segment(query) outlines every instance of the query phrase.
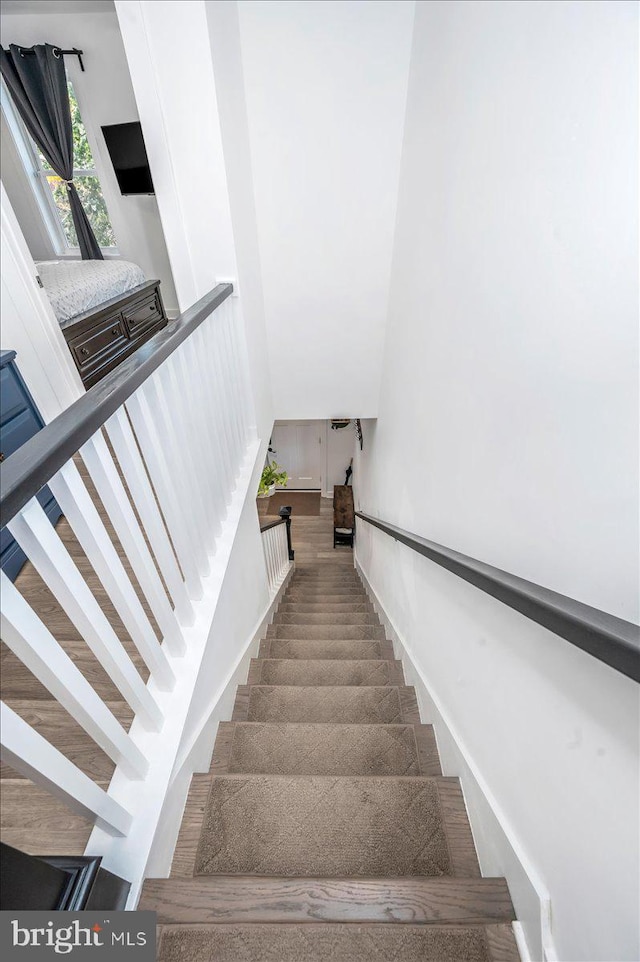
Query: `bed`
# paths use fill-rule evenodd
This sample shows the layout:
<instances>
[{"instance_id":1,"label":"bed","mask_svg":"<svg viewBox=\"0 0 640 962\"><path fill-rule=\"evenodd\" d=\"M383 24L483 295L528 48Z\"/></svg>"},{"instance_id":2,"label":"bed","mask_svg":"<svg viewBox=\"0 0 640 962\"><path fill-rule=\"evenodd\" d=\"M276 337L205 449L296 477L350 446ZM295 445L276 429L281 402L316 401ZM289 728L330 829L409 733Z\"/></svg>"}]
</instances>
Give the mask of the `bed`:
<instances>
[{"instance_id":1,"label":"bed","mask_svg":"<svg viewBox=\"0 0 640 962\"><path fill-rule=\"evenodd\" d=\"M42 261L37 263L38 275L60 325L77 368L86 387L91 387L168 323L159 289L160 280L146 280L142 268L131 262L113 259L101 261L87 260Z\"/></svg>"}]
</instances>

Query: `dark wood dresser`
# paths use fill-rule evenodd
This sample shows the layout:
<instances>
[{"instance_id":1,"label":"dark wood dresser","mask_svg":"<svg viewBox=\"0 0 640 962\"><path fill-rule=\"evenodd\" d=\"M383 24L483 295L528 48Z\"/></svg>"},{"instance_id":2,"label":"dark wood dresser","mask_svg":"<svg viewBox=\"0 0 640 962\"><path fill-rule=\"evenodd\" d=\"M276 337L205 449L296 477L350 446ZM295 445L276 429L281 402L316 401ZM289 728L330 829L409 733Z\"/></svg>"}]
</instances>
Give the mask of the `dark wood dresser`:
<instances>
[{"instance_id":1,"label":"dark wood dresser","mask_svg":"<svg viewBox=\"0 0 640 962\"><path fill-rule=\"evenodd\" d=\"M84 385L90 388L168 323L161 297L159 280L149 280L125 293L106 301L97 308L62 322L61 327L71 353Z\"/></svg>"}]
</instances>

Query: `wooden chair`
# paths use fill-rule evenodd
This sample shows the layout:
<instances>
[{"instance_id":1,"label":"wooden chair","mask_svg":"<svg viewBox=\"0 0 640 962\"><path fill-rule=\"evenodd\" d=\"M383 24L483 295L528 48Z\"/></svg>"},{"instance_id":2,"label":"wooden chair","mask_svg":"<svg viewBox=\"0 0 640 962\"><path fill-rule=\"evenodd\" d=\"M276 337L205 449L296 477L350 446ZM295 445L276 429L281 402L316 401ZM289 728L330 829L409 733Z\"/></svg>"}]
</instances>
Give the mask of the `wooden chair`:
<instances>
[{"instance_id":1,"label":"wooden chair","mask_svg":"<svg viewBox=\"0 0 640 962\"><path fill-rule=\"evenodd\" d=\"M355 528L355 518L352 486L346 485L334 485L333 506L334 517L333 522L333 547L340 545L349 545L353 548Z\"/></svg>"}]
</instances>

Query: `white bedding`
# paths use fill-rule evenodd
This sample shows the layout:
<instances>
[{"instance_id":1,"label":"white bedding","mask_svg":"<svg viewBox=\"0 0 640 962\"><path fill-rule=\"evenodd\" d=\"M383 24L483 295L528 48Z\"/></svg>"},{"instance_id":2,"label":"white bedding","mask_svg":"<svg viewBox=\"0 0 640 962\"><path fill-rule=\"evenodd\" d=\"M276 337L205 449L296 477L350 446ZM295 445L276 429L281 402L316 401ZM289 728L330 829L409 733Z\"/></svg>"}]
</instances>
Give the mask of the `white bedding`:
<instances>
[{"instance_id":1,"label":"white bedding","mask_svg":"<svg viewBox=\"0 0 640 962\"><path fill-rule=\"evenodd\" d=\"M131 262L115 260L95 260L78 261L74 260L50 261L37 262L38 273L59 322L64 322L84 312L98 307L104 302L137 286L145 281L144 273L139 266Z\"/></svg>"}]
</instances>

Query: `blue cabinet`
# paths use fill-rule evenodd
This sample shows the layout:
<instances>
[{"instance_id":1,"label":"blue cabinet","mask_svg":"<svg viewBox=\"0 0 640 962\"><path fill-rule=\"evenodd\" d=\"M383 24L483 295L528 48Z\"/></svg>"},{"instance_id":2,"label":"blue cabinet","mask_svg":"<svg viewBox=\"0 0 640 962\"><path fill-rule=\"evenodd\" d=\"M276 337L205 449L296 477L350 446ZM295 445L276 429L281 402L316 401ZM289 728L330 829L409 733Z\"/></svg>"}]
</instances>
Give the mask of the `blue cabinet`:
<instances>
[{"instance_id":1,"label":"blue cabinet","mask_svg":"<svg viewBox=\"0 0 640 962\"><path fill-rule=\"evenodd\" d=\"M26 386L17 368L15 361L16 355L15 351L1 351L0 356L0 450L3 461L43 427L44 423ZM0 567L14 581L26 561L26 557L7 529L3 528L0 533ZM50 520L54 525L62 513L50 490L46 486L38 495L38 499Z\"/></svg>"}]
</instances>

